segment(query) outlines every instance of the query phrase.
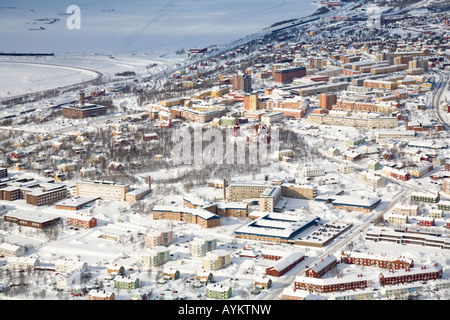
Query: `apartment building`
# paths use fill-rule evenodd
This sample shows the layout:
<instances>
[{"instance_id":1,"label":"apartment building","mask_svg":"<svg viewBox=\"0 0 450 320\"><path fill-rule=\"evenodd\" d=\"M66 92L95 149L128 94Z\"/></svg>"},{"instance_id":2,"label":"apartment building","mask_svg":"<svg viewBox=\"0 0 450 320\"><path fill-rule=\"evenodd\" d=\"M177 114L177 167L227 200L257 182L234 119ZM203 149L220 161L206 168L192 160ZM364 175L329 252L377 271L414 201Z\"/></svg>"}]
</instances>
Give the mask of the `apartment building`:
<instances>
[{"instance_id":1,"label":"apartment building","mask_svg":"<svg viewBox=\"0 0 450 320\"><path fill-rule=\"evenodd\" d=\"M216 299L227 299L231 298L232 294L232 290L231 286L221 284L217 283L209 283L206 287L206 291L205 296L209 298Z\"/></svg>"},{"instance_id":2,"label":"apartment building","mask_svg":"<svg viewBox=\"0 0 450 320\"><path fill-rule=\"evenodd\" d=\"M61 218L48 215L43 213L33 212L8 212L3 216L5 222L9 222L14 223L20 226L36 228L37 229L45 229L50 227L56 224L60 221Z\"/></svg>"},{"instance_id":3,"label":"apartment building","mask_svg":"<svg viewBox=\"0 0 450 320\"><path fill-rule=\"evenodd\" d=\"M378 254L366 253L351 251L342 251L340 261L342 263L359 265L366 266L372 266L385 269L391 269L396 270L406 268L410 268L414 267L414 261L411 259L401 258L403 257L398 258L392 257L385 254Z\"/></svg>"},{"instance_id":4,"label":"apartment building","mask_svg":"<svg viewBox=\"0 0 450 320\"><path fill-rule=\"evenodd\" d=\"M369 172L365 171L360 173L360 180L362 181L370 187L375 188L381 188L386 186L386 178L375 174L373 172Z\"/></svg>"},{"instance_id":5,"label":"apartment building","mask_svg":"<svg viewBox=\"0 0 450 320\"><path fill-rule=\"evenodd\" d=\"M294 289L305 290L312 292L322 293L337 292L351 290L362 289L367 288L372 286L372 282L371 277L358 274L359 275L353 276L342 277L336 278L317 278L302 276L297 276L294 281Z\"/></svg>"},{"instance_id":6,"label":"apartment building","mask_svg":"<svg viewBox=\"0 0 450 320\"><path fill-rule=\"evenodd\" d=\"M401 203L402 204L395 204L393 212L396 214L411 216L417 216L419 213L419 209L418 205L409 204L405 204Z\"/></svg>"},{"instance_id":7,"label":"apartment building","mask_svg":"<svg viewBox=\"0 0 450 320\"><path fill-rule=\"evenodd\" d=\"M300 78L306 76L306 69L303 65L298 67L294 67L278 68L279 69L274 68L273 73L273 77L275 82L282 83L286 83L291 82L296 78Z\"/></svg>"},{"instance_id":8,"label":"apartment building","mask_svg":"<svg viewBox=\"0 0 450 320\"><path fill-rule=\"evenodd\" d=\"M190 252L193 257L202 257L206 256L206 253L217 249L217 241L215 238L211 237L206 237L205 235L205 237L193 239L189 244L189 246Z\"/></svg>"},{"instance_id":9,"label":"apartment building","mask_svg":"<svg viewBox=\"0 0 450 320\"><path fill-rule=\"evenodd\" d=\"M254 199L258 198L262 193L269 185L263 184L257 184L235 183L230 183L228 187L228 195L227 199L230 201L241 201L247 199Z\"/></svg>"},{"instance_id":10,"label":"apartment building","mask_svg":"<svg viewBox=\"0 0 450 320\"><path fill-rule=\"evenodd\" d=\"M62 185L57 185L47 188L36 188L25 195L26 203L35 206L39 206L44 205L51 204L63 199L67 198L68 194L68 191L66 187Z\"/></svg>"},{"instance_id":11,"label":"apartment building","mask_svg":"<svg viewBox=\"0 0 450 320\"><path fill-rule=\"evenodd\" d=\"M229 252L225 250L216 249L216 250L211 251L206 253L205 257L203 259L203 269L211 271L221 269L227 267L231 262L231 256Z\"/></svg>"},{"instance_id":12,"label":"apartment building","mask_svg":"<svg viewBox=\"0 0 450 320\"><path fill-rule=\"evenodd\" d=\"M317 187L310 185L303 185L292 183L283 183L281 186L281 195L284 197L300 199L306 199L313 200L317 195L318 194Z\"/></svg>"},{"instance_id":13,"label":"apartment building","mask_svg":"<svg viewBox=\"0 0 450 320\"><path fill-rule=\"evenodd\" d=\"M307 118L308 123L312 124L321 125L328 125L347 126L352 127L375 128L385 128L385 129L398 127L398 121L397 117L365 117L351 116L350 114L342 115L313 114L309 114Z\"/></svg>"},{"instance_id":14,"label":"apartment building","mask_svg":"<svg viewBox=\"0 0 450 320\"><path fill-rule=\"evenodd\" d=\"M97 180L93 181L80 181L76 183L76 195L87 196L94 196L102 198L104 200L108 200L125 201L127 192L130 191L130 185L117 183L110 181L100 181Z\"/></svg>"},{"instance_id":15,"label":"apartment building","mask_svg":"<svg viewBox=\"0 0 450 320\"><path fill-rule=\"evenodd\" d=\"M118 289L126 289L130 290L131 289L135 289L139 288L139 278L135 276L116 276L114 279L114 287Z\"/></svg>"},{"instance_id":16,"label":"apartment building","mask_svg":"<svg viewBox=\"0 0 450 320\"><path fill-rule=\"evenodd\" d=\"M0 244L0 254L6 256L23 256L25 253L25 247L4 242Z\"/></svg>"},{"instance_id":17,"label":"apartment building","mask_svg":"<svg viewBox=\"0 0 450 320\"><path fill-rule=\"evenodd\" d=\"M161 265L170 260L170 251L167 247L159 246L154 246L156 247L148 248L147 250L143 255L143 264L150 267Z\"/></svg>"},{"instance_id":18,"label":"apartment building","mask_svg":"<svg viewBox=\"0 0 450 320\"><path fill-rule=\"evenodd\" d=\"M169 220L182 221L194 224L197 224L204 228L210 228L220 226L220 216L217 215L207 210L200 208L191 208L171 206L161 205L155 205L153 209L153 219L158 220Z\"/></svg>"},{"instance_id":19,"label":"apartment building","mask_svg":"<svg viewBox=\"0 0 450 320\"><path fill-rule=\"evenodd\" d=\"M387 215L387 221L392 224L404 225L408 223L408 216L400 214L390 213L392 214Z\"/></svg>"},{"instance_id":20,"label":"apartment building","mask_svg":"<svg viewBox=\"0 0 450 320\"><path fill-rule=\"evenodd\" d=\"M259 199L259 209L262 211L266 211L273 212L277 203L281 198L281 187L279 186L272 186L268 187L260 194Z\"/></svg>"},{"instance_id":21,"label":"apartment building","mask_svg":"<svg viewBox=\"0 0 450 320\"><path fill-rule=\"evenodd\" d=\"M354 172L355 170L355 169L354 165L349 164L345 163L341 163L339 166L339 171L344 174L349 174Z\"/></svg>"},{"instance_id":22,"label":"apartment building","mask_svg":"<svg viewBox=\"0 0 450 320\"><path fill-rule=\"evenodd\" d=\"M418 192L415 192L411 194L411 201L423 202L430 203L438 203L440 199L439 191L436 195L431 194Z\"/></svg>"},{"instance_id":23,"label":"apartment building","mask_svg":"<svg viewBox=\"0 0 450 320\"><path fill-rule=\"evenodd\" d=\"M384 286L389 285L396 285L394 284L413 282L419 281L436 280L442 276L443 269L441 265L437 264L430 267L424 266L412 268L408 268L395 270L390 270L387 272L383 272L379 274L380 284Z\"/></svg>"},{"instance_id":24,"label":"apartment building","mask_svg":"<svg viewBox=\"0 0 450 320\"><path fill-rule=\"evenodd\" d=\"M304 166L302 169L302 173L304 177L316 177L325 175L325 170L322 168L315 166Z\"/></svg>"},{"instance_id":25,"label":"apartment building","mask_svg":"<svg viewBox=\"0 0 450 320\"><path fill-rule=\"evenodd\" d=\"M149 247L162 246L169 246L173 241L173 232L172 230L168 228L160 227L159 229L150 231L147 236L147 244Z\"/></svg>"}]
</instances>

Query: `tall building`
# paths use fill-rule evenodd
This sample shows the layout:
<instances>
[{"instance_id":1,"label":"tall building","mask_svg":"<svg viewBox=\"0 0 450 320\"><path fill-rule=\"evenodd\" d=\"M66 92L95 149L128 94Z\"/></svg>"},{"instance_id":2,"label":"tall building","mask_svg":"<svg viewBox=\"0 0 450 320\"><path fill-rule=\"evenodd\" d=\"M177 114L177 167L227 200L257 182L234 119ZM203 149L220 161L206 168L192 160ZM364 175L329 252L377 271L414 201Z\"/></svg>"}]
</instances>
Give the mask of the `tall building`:
<instances>
[{"instance_id":1,"label":"tall building","mask_svg":"<svg viewBox=\"0 0 450 320\"><path fill-rule=\"evenodd\" d=\"M333 105L336 105L337 101L337 94L335 93L321 93L319 97L319 107L323 109L331 110Z\"/></svg>"},{"instance_id":2,"label":"tall building","mask_svg":"<svg viewBox=\"0 0 450 320\"><path fill-rule=\"evenodd\" d=\"M259 102L257 93L250 93L244 96L244 110L250 110L254 111L258 109L258 102Z\"/></svg>"},{"instance_id":3,"label":"tall building","mask_svg":"<svg viewBox=\"0 0 450 320\"><path fill-rule=\"evenodd\" d=\"M232 82L232 86L233 90L237 90L247 92L245 93L249 93L252 91L251 80L251 76L247 74L243 74L239 73L234 75L233 75L231 80Z\"/></svg>"}]
</instances>

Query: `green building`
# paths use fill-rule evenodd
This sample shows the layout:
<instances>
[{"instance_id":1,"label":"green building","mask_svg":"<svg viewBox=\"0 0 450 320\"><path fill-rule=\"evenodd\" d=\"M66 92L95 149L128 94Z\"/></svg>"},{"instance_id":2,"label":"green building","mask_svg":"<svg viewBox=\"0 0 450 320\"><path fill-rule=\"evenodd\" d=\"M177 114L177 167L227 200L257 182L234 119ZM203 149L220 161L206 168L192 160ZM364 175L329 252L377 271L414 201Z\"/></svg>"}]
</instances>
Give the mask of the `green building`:
<instances>
[{"instance_id":1,"label":"green building","mask_svg":"<svg viewBox=\"0 0 450 320\"><path fill-rule=\"evenodd\" d=\"M350 139L346 141L346 146L349 147L356 147L365 144L366 141L364 137L358 137L356 138Z\"/></svg>"},{"instance_id":2,"label":"green building","mask_svg":"<svg viewBox=\"0 0 450 320\"><path fill-rule=\"evenodd\" d=\"M170 251L167 247L159 246L154 246L156 247L149 248L145 254L143 256L143 264L150 267L162 265L170 259Z\"/></svg>"},{"instance_id":3,"label":"green building","mask_svg":"<svg viewBox=\"0 0 450 320\"><path fill-rule=\"evenodd\" d=\"M232 294L232 290L230 286L219 284L211 284L211 283L206 286L206 297L216 299L228 299L230 298Z\"/></svg>"},{"instance_id":4,"label":"green building","mask_svg":"<svg viewBox=\"0 0 450 320\"><path fill-rule=\"evenodd\" d=\"M139 280L137 277L127 276L119 276L114 279L114 287L120 289L135 289L139 288Z\"/></svg>"},{"instance_id":5,"label":"green building","mask_svg":"<svg viewBox=\"0 0 450 320\"><path fill-rule=\"evenodd\" d=\"M446 201L441 201L441 202L437 204L438 209L441 210L450 211L450 202Z\"/></svg>"},{"instance_id":6,"label":"green building","mask_svg":"<svg viewBox=\"0 0 450 320\"><path fill-rule=\"evenodd\" d=\"M438 203L440 198L439 193L438 191L437 195L433 195L425 193L415 193L411 194L411 200L414 201L430 203Z\"/></svg>"},{"instance_id":7,"label":"green building","mask_svg":"<svg viewBox=\"0 0 450 320\"><path fill-rule=\"evenodd\" d=\"M381 169L381 165L378 161L374 160L370 160L369 162L368 160L367 167L368 169L374 171L380 170Z\"/></svg>"}]
</instances>

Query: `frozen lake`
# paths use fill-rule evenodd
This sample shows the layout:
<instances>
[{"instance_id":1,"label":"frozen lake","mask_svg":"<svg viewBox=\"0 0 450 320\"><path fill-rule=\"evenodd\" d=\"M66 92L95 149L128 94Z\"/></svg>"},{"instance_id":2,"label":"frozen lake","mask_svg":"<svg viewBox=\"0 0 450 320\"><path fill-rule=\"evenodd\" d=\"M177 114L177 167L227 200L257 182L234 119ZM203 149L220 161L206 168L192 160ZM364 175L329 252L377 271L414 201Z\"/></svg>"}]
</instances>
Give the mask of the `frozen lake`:
<instances>
[{"instance_id":1,"label":"frozen lake","mask_svg":"<svg viewBox=\"0 0 450 320\"><path fill-rule=\"evenodd\" d=\"M311 0L213 0L156 0L146 1L142 0L124 1L113 0L105 1L80 0L76 1L58 0L44 0L40 1L24 0L2 0L0 4L0 52L53 52L57 54L124 54L156 51L157 52L224 44L257 32L277 22L294 18L301 18L314 12L319 7ZM69 30L66 23L70 16L66 12L68 5L76 4L80 9L80 29Z\"/></svg>"}]
</instances>

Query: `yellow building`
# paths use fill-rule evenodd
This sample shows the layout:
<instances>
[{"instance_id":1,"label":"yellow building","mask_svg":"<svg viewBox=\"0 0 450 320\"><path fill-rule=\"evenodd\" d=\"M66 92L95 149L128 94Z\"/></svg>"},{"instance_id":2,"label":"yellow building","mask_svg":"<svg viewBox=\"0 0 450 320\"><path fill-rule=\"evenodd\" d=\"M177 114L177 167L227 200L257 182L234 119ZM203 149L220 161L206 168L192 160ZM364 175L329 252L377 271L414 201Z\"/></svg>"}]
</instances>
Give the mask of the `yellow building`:
<instances>
[{"instance_id":1,"label":"yellow building","mask_svg":"<svg viewBox=\"0 0 450 320\"><path fill-rule=\"evenodd\" d=\"M203 258L204 266L204 270L210 270L208 271L221 269L227 267L231 262L231 257L229 252L224 250L212 250L214 251L207 252L205 257Z\"/></svg>"}]
</instances>

